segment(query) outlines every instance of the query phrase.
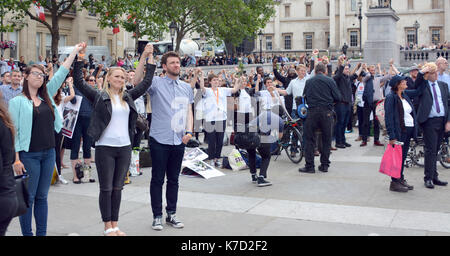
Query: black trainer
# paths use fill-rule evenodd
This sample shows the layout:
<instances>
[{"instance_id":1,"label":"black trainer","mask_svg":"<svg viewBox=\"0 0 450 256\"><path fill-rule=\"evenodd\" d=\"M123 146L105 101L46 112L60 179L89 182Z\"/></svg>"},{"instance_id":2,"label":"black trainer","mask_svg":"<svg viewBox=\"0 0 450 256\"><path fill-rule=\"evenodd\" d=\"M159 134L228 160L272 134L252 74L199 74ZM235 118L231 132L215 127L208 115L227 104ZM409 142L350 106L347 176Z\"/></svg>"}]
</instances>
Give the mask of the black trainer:
<instances>
[{"instance_id":1,"label":"black trainer","mask_svg":"<svg viewBox=\"0 0 450 256\"><path fill-rule=\"evenodd\" d=\"M299 172L306 173L315 173L315 170L313 169L308 169L305 167L306 168L301 168L300 167Z\"/></svg>"},{"instance_id":2,"label":"black trainer","mask_svg":"<svg viewBox=\"0 0 450 256\"><path fill-rule=\"evenodd\" d=\"M320 165L318 169L320 170L318 171L324 172L328 172L328 166L322 165Z\"/></svg>"},{"instance_id":3,"label":"black trainer","mask_svg":"<svg viewBox=\"0 0 450 256\"><path fill-rule=\"evenodd\" d=\"M344 143L345 146L347 147L351 147L352 145L348 143Z\"/></svg>"},{"instance_id":4,"label":"black trainer","mask_svg":"<svg viewBox=\"0 0 450 256\"><path fill-rule=\"evenodd\" d=\"M252 179L252 183L255 184L257 183L258 179L257 180L257 175L255 174L251 174Z\"/></svg>"},{"instance_id":5,"label":"black trainer","mask_svg":"<svg viewBox=\"0 0 450 256\"><path fill-rule=\"evenodd\" d=\"M265 180L263 176L259 176L257 179L258 188L259 187L271 186L273 184L269 181Z\"/></svg>"}]
</instances>

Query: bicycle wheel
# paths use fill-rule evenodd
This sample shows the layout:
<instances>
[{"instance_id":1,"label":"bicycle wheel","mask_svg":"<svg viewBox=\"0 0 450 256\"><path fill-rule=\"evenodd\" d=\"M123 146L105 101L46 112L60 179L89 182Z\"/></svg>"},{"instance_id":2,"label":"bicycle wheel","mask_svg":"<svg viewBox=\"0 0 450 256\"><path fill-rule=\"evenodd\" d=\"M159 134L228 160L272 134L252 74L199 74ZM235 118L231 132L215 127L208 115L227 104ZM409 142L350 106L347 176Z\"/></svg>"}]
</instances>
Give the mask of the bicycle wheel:
<instances>
[{"instance_id":1,"label":"bicycle wheel","mask_svg":"<svg viewBox=\"0 0 450 256\"><path fill-rule=\"evenodd\" d=\"M425 161L424 157L425 153L424 149L424 145L420 143L418 144L414 143L414 145L410 147L410 157L414 164L420 167L424 167L425 165Z\"/></svg>"},{"instance_id":2,"label":"bicycle wheel","mask_svg":"<svg viewBox=\"0 0 450 256\"><path fill-rule=\"evenodd\" d=\"M286 131L289 135L290 140L289 143L288 147L286 149L286 153L288 157L292 162L297 164L300 163L303 158L302 142L303 137L301 133L297 128L293 127L291 128L290 128Z\"/></svg>"},{"instance_id":3,"label":"bicycle wheel","mask_svg":"<svg viewBox=\"0 0 450 256\"><path fill-rule=\"evenodd\" d=\"M442 166L447 169L450 169L450 162L447 162L447 158L448 159L450 160L450 147L447 143L443 143L438 153L439 160Z\"/></svg>"}]
</instances>

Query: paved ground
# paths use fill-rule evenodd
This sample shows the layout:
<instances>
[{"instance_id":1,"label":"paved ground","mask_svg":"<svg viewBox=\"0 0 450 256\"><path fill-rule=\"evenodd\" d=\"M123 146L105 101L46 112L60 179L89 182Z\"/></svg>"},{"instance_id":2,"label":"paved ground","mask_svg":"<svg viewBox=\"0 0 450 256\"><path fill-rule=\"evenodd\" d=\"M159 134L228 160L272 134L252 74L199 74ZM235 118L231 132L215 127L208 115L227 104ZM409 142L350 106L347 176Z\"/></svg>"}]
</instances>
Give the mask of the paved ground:
<instances>
[{"instance_id":1,"label":"paved ground","mask_svg":"<svg viewBox=\"0 0 450 256\"><path fill-rule=\"evenodd\" d=\"M256 236L301 235L313 236L332 235L341 236L354 235L359 236L378 235L383 236L450 235L450 198L449 187L437 187L433 190L426 189L423 184L423 169L414 167L406 170L406 180L416 188L405 194L390 192L389 187L390 178L377 172L384 148L375 147L370 143L366 148L360 148L358 142L354 142L357 134L347 134L348 141L354 147L333 152L331 159L332 163L329 173L300 174L297 169L304 166L304 160L298 165L292 164L284 153L276 162L271 161L267 177L274 185L270 187L260 188L251 183L248 170L236 172L229 170L221 170L227 175L207 180L200 178L180 177L180 189L177 215L185 224L185 229L177 230L167 226L160 232L151 229L152 217L149 195L150 168L144 169L144 175L132 178L132 184L125 186L123 193L120 220L120 228L129 235L140 236L221 236L252 235ZM84 184L78 185L71 183L67 185L55 185L50 188L49 199L48 235L53 236L79 235L84 236L102 236L103 227L98 206L98 183ZM17 218L9 226L8 236L21 235L19 222ZM450 181L450 170L445 170L438 163L441 180ZM71 180L71 170L65 169L62 173L67 180ZM232 147L224 147L223 156L231 151ZM65 159L68 166L68 154Z\"/></svg>"}]
</instances>

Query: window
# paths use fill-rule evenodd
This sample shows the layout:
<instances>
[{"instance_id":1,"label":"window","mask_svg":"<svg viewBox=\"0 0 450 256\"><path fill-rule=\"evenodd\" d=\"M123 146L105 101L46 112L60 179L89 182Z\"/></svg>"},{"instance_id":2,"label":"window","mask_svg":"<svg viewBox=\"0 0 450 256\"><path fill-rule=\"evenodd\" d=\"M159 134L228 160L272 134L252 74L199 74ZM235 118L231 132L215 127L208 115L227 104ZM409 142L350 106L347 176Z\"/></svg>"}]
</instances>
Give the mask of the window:
<instances>
[{"instance_id":1,"label":"window","mask_svg":"<svg viewBox=\"0 0 450 256\"><path fill-rule=\"evenodd\" d=\"M284 38L284 49L287 50L291 50L292 48L292 35L285 35Z\"/></svg>"},{"instance_id":2,"label":"window","mask_svg":"<svg viewBox=\"0 0 450 256\"><path fill-rule=\"evenodd\" d=\"M285 17L290 17L290 5L285 5Z\"/></svg>"},{"instance_id":3,"label":"window","mask_svg":"<svg viewBox=\"0 0 450 256\"><path fill-rule=\"evenodd\" d=\"M311 12L312 12L311 8L311 4L309 3L307 3L306 6L306 17L311 17Z\"/></svg>"},{"instance_id":4,"label":"window","mask_svg":"<svg viewBox=\"0 0 450 256\"><path fill-rule=\"evenodd\" d=\"M18 51L19 35L18 31L13 31L15 32L10 32L9 40L15 42L16 44L17 45L13 48L10 48L10 57L17 59Z\"/></svg>"},{"instance_id":5,"label":"window","mask_svg":"<svg viewBox=\"0 0 450 256\"><path fill-rule=\"evenodd\" d=\"M325 32L325 36L327 39L327 48L331 47L330 46L330 33L329 32Z\"/></svg>"},{"instance_id":6,"label":"window","mask_svg":"<svg viewBox=\"0 0 450 256\"><path fill-rule=\"evenodd\" d=\"M95 44L96 46L96 37L88 37L88 45L94 46Z\"/></svg>"},{"instance_id":7,"label":"window","mask_svg":"<svg viewBox=\"0 0 450 256\"><path fill-rule=\"evenodd\" d=\"M326 5L327 10L326 8L327 17L328 16L330 16L330 2L327 2Z\"/></svg>"},{"instance_id":8,"label":"window","mask_svg":"<svg viewBox=\"0 0 450 256\"><path fill-rule=\"evenodd\" d=\"M414 8L414 0L408 0L408 10L413 10Z\"/></svg>"},{"instance_id":9,"label":"window","mask_svg":"<svg viewBox=\"0 0 450 256\"><path fill-rule=\"evenodd\" d=\"M351 11L354 12L357 10L357 4L356 0L351 0Z\"/></svg>"},{"instance_id":10,"label":"window","mask_svg":"<svg viewBox=\"0 0 450 256\"><path fill-rule=\"evenodd\" d=\"M313 49L313 34L306 34L304 35L305 41L305 49Z\"/></svg>"},{"instance_id":11,"label":"window","mask_svg":"<svg viewBox=\"0 0 450 256\"><path fill-rule=\"evenodd\" d=\"M440 9L442 8L441 4L441 0L432 0L432 9Z\"/></svg>"},{"instance_id":12,"label":"window","mask_svg":"<svg viewBox=\"0 0 450 256\"><path fill-rule=\"evenodd\" d=\"M432 39L431 38L432 43L436 45L440 43L441 43L441 29L437 28L433 28L435 29L431 29Z\"/></svg>"},{"instance_id":13,"label":"window","mask_svg":"<svg viewBox=\"0 0 450 256\"><path fill-rule=\"evenodd\" d=\"M113 44L112 43L112 39L108 39L107 41L109 52L110 50L110 55L113 51L112 50Z\"/></svg>"},{"instance_id":14,"label":"window","mask_svg":"<svg viewBox=\"0 0 450 256\"><path fill-rule=\"evenodd\" d=\"M358 47L359 44L357 43L359 42L358 37L359 39L358 34L359 34L358 31L350 31L350 47Z\"/></svg>"},{"instance_id":15,"label":"window","mask_svg":"<svg viewBox=\"0 0 450 256\"><path fill-rule=\"evenodd\" d=\"M66 46L67 42L67 36L65 35L60 35L60 37L58 45L59 47L63 47Z\"/></svg>"},{"instance_id":16,"label":"window","mask_svg":"<svg viewBox=\"0 0 450 256\"><path fill-rule=\"evenodd\" d=\"M406 33L407 39L406 37L407 43L409 46L411 45L414 45L416 42L416 34L415 29L408 29L407 31L406 29Z\"/></svg>"},{"instance_id":17,"label":"window","mask_svg":"<svg viewBox=\"0 0 450 256\"><path fill-rule=\"evenodd\" d=\"M51 34L46 33L48 34L46 34L45 47L45 56L47 57L51 57L51 48L52 38Z\"/></svg>"},{"instance_id":18,"label":"window","mask_svg":"<svg viewBox=\"0 0 450 256\"><path fill-rule=\"evenodd\" d=\"M38 62L39 58L38 58L40 54L41 44L41 37L42 33L36 33L36 59Z\"/></svg>"},{"instance_id":19,"label":"window","mask_svg":"<svg viewBox=\"0 0 450 256\"><path fill-rule=\"evenodd\" d=\"M272 50L272 36L266 36L266 50Z\"/></svg>"}]
</instances>

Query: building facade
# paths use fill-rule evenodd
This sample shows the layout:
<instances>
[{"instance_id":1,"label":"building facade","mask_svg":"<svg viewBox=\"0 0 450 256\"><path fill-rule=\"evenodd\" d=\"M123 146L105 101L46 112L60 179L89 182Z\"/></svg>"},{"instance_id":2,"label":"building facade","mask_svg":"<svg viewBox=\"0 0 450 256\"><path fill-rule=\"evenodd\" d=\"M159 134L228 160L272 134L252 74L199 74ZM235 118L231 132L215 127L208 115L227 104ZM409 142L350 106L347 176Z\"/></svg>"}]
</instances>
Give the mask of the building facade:
<instances>
[{"instance_id":1,"label":"building facade","mask_svg":"<svg viewBox=\"0 0 450 256\"><path fill-rule=\"evenodd\" d=\"M339 51L345 43L349 46L348 52L359 52L360 48L367 39L367 19L365 15L369 7L377 6L379 0L278 0L279 4L276 8L276 14L268 23L255 43L255 52L260 51L260 42L262 46L262 51L268 53L293 53L311 50L317 48L322 50ZM399 45L405 46L416 41L416 31L413 25L417 19L420 26L418 33L418 45L427 45L442 43L450 40L450 0L392 0L392 7L401 19L397 24L397 40ZM361 4L361 30L359 17L360 11Z\"/></svg>"},{"instance_id":2,"label":"building facade","mask_svg":"<svg viewBox=\"0 0 450 256\"><path fill-rule=\"evenodd\" d=\"M80 42L85 42L89 45L103 46L107 46L112 56L117 57L124 57L126 53L134 54L135 43L131 33L126 32L122 27L119 33L114 34L111 28L100 29L97 25L98 19L96 15L85 10L79 11L73 10L63 15L59 22L59 28L60 35L59 46L72 46ZM12 57L18 60L20 56L24 56L26 63L38 60L38 56L51 57L51 35L49 30L41 23L33 20L26 16L23 22L26 24L21 30L7 33L3 33L4 40L13 41L16 43L16 47L12 49L6 49L4 52L4 58ZM45 12L46 21L51 23L51 16L49 12ZM8 16L7 14L4 21L8 22Z\"/></svg>"}]
</instances>

